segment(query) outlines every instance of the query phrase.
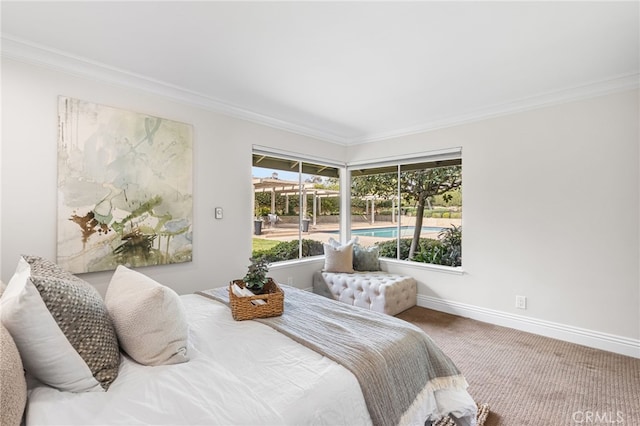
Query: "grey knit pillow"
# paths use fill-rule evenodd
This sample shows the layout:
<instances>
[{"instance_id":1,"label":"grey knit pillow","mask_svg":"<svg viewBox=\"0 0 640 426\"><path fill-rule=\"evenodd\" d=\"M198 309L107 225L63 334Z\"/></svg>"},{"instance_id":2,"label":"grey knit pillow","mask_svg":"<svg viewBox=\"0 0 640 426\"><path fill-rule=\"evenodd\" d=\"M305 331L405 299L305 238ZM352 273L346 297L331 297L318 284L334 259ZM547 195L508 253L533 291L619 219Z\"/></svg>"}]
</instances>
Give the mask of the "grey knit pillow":
<instances>
[{"instance_id":1,"label":"grey knit pillow","mask_svg":"<svg viewBox=\"0 0 640 426\"><path fill-rule=\"evenodd\" d=\"M379 250L378 246L364 247L358 244L354 245L353 264L354 270L359 271L380 271L379 254Z\"/></svg>"},{"instance_id":2,"label":"grey knit pillow","mask_svg":"<svg viewBox=\"0 0 640 426\"><path fill-rule=\"evenodd\" d=\"M42 382L62 390L76 392L106 390L117 376L120 362L120 354L116 333L101 296L92 285L64 270L54 263L37 256L23 256L1 300L2 310L2 322L12 335L21 354L26 369Z\"/></svg>"}]
</instances>

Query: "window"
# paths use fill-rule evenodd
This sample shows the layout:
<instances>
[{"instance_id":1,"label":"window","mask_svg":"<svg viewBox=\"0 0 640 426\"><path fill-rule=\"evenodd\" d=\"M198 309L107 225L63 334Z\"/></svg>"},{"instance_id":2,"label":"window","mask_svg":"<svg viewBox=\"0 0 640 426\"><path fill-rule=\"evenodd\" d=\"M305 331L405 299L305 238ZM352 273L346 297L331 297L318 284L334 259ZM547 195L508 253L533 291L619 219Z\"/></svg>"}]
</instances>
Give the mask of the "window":
<instances>
[{"instance_id":1,"label":"window","mask_svg":"<svg viewBox=\"0 0 640 426\"><path fill-rule=\"evenodd\" d=\"M360 244L365 246L378 245L381 257L457 267L462 265L462 168L461 151L456 149L413 158L408 158L393 162L352 165L348 167L351 177L351 236L357 236Z\"/></svg>"},{"instance_id":2,"label":"window","mask_svg":"<svg viewBox=\"0 0 640 426\"><path fill-rule=\"evenodd\" d=\"M284 154L276 154L266 151L254 149L252 166L253 184L253 234L252 257L265 257L270 263L324 254L322 242L333 236L339 240L340 224L340 173L343 167L311 161Z\"/></svg>"}]
</instances>

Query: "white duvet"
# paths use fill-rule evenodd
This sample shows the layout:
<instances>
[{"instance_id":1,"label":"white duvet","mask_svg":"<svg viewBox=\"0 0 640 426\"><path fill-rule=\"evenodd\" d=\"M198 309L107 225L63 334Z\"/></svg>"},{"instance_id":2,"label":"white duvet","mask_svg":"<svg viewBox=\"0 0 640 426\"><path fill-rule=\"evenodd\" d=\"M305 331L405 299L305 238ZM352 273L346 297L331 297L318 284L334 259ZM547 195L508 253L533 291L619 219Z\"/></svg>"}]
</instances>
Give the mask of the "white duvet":
<instances>
[{"instance_id":1,"label":"white duvet","mask_svg":"<svg viewBox=\"0 0 640 426\"><path fill-rule=\"evenodd\" d=\"M187 310L190 329L190 362L174 365L150 367L140 365L125 356L122 361L118 377L106 392L68 393L40 384L31 384L26 417L27 425L352 425L370 425L371 421L357 379L348 370L267 326L254 321L234 321L226 305L197 295L180 296ZM417 411L433 410L439 412L460 411L460 407L469 407L473 402L467 392L442 392L434 406ZM408 424L424 425L424 419L407 419Z\"/></svg>"}]
</instances>

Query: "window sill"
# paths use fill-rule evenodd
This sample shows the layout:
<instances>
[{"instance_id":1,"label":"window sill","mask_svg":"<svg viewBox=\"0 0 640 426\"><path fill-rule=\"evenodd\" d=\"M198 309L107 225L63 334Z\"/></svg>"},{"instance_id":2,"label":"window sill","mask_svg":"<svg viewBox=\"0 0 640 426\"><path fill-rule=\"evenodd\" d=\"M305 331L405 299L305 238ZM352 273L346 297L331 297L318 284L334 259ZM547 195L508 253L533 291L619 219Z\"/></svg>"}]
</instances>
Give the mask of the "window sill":
<instances>
[{"instance_id":1,"label":"window sill","mask_svg":"<svg viewBox=\"0 0 640 426\"><path fill-rule=\"evenodd\" d=\"M270 269L280 269L280 268L284 269L289 267L298 266L302 264L313 263L324 262L324 255L318 256L311 256L302 258L280 261L270 264Z\"/></svg>"},{"instance_id":2,"label":"window sill","mask_svg":"<svg viewBox=\"0 0 640 426\"><path fill-rule=\"evenodd\" d=\"M380 258L380 264L388 264L395 265L403 267L409 267L421 270L427 270L458 275L463 275L465 272L462 267L453 267L441 265L423 263L419 262L414 262L403 260L392 259L386 258Z\"/></svg>"}]
</instances>

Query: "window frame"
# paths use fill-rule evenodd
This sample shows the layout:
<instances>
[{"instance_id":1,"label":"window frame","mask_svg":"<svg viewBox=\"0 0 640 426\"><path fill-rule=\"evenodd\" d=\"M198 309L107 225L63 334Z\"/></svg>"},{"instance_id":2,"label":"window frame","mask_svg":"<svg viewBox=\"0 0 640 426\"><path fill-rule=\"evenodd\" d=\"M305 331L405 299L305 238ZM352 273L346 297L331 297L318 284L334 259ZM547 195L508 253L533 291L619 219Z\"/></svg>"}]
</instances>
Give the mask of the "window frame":
<instances>
[{"instance_id":1,"label":"window frame","mask_svg":"<svg viewBox=\"0 0 640 426\"><path fill-rule=\"evenodd\" d=\"M299 262L311 259L318 258L323 255L303 257L303 235L302 226L305 215L302 208L304 196L302 189L304 183L303 179L303 175L321 175L326 168L334 168L337 172L337 176L330 176L337 178L340 186L338 195L340 212L339 215L339 235L342 239L345 231L344 224L345 194L344 186L346 171L346 164L337 162L333 160L286 151L257 145L253 145L252 152L252 167L256 167L271 168L254 163L254 156L263 156L275 161L270 163L271 167L279 162L285 162L287 161L297 163L298 186L297 185L299 213L298 214L298 257L294 259L290 259L274 262L274 264L280 265L286 262ZM252 213L255 212L255 192L252 190ZM276 170L285 170L283 169L273 169ZM313 206L314 212L316 206Z\"/></svg>"},{"instance_id":2,"label":"window frame","mask_svg":"<svg viewBox=\"0 0 640 426\"><path fill-rule=\"evenodd\" d=\"M344 195L349 204L346 216L348 216L349 220L344 233L346 239L350 239L352 230L350 219L352 214L351 207L351 184L354 171L360 175L371 174L381 174L385 172L392 172L392 168L396 168L397 180L396 198L401 199L401 173L411 169L412 165L421 166L418 168L423 169L433 164L433 168L462 164L462 147L455 147L440 150L390 157L378 160L367 160L347 163L345 176L349 181L343 188L350 193ZM396 239L396 258L380 257L382 261L420 268L453 273L463 273L463 266L451 266L400 259L401 236L400 232L402 224L400 214L397 223L398 235ZM461 227L463 220L461 217Z\"/></svg>"},{"instance_id":3,"label":"window frame","mask_svg":"<svg viewBox=\"0 0 640 426\"><path fill-rule=\"evenodd\" d=\"M403 166L414 164L431 164L435 167L450 165L452 160L462 164L462 147L456 147L397 156L389 156L379 159L364 160L342 163L334 160L261 146L255 144L252 149L252 155L262 155L290 161L299 161L298 170L298 179L299 189L303 182L303 174L308 174L301 170L303 163L337 168L340 188L339 201L340 210L339 219L339 235L342 242L348 241L351 237L351 181L354 171L369 169L381 169L395 167L399 177ZM396 242L397 258L381 258L382 262L420 269L424 269L447 273L464 274L463 266L456 267L398 259L400 252L400 237L397 237ZM274 262L278 265L311 261L322 256L302 257L302 234L301 226L298 226L298 258ZM297 223L302 224L303 214L300 210ZM298 202L301 207L303 194L300 192ZM400 196L400 179L398 179L398 196ZM398 219L398 229L403 224Z\"/></svg>"}]
</instances>

